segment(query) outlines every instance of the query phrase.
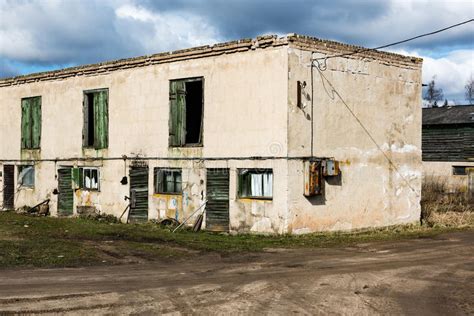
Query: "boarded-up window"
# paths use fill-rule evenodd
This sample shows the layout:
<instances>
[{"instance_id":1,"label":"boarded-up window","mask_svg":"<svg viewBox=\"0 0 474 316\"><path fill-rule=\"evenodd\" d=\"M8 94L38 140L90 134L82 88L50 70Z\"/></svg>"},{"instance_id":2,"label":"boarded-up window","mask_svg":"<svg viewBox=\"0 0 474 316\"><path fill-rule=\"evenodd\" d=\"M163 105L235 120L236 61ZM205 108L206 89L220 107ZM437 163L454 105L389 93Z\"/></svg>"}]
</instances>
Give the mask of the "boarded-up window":
<instances>
[{"instance_id":1,"label":"boarded-up window","mask_svg":"<svg viewBox=\"0 0 474 316\"><path fill-rule=\"evenodd\" d=\"M21 121L21 149L40 149L41 131L41 97L39 96L37 97L23 98L21 101L22 114Z\"/></svg>"},{"instance_id":2,"label":"boarded-up window","mask_svg":"<svg viewBox=\"0 0 474 316\"><path fill-rule=\"evenodd\" d=\"M98 149L108 148L108 90L106 89L90 91L84 92L83 115L84 115L83 136L83 146Z\"/></svg>"},{"instance_id":3,"label":"boarded-up window","mask_svg":"<svg viewBox=\"0 0 474 316\"><path fill-rule=\"evenodd\" d=\"M170 107L169 130L169 146L202 145L203 101L203 78L189 78L191 79L174 80L170 81Z\"/></svg>"},{"instance_id":4,"label":"boarded-up window","mask_svg":"<svg viewBox=\"0 0 474 316\"><path fill-rule=\"evenodd\" d=\"M239 197L250 198L265 198L270 199L273 195L273 173L271 169L239 169Z\"/></svg>"},{"instance_id":5,"label":"boarded-up window","mask_svg":"<svg viewBox=\"0 0 474 316\"><path fill-rule=\"evenodd\" d=\"M182 194L182 174L181 169L172 169L154 168L154 189L155 193L176 194Z\"/></svg>"},{"instance_id":6,"label":"boarded-up window","mask_svg":"<svg viewBox=\"0 0 474 316\"><path fill-rule=\"evenodd\" d=\"M35 188L34 187L35 183L35 179L34 166L30 165L21 165L23 166L18 166L18 184L23 187Z\"/></svg>"}]
</instances>

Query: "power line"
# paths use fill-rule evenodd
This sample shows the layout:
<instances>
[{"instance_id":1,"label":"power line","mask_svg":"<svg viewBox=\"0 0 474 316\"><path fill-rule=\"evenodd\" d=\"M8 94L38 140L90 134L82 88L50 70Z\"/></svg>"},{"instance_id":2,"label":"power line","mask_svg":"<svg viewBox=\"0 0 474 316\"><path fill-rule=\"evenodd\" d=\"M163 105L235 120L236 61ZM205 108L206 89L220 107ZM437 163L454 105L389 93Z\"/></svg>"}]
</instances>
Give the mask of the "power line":
<instances>
[{"instance_id":1,"label":"power line","mask_svg":"<svg viewBox=\"0 0 474 316\"><path fill-rule=\"evenodd\" d=\"M415 36L407 39L384 45L373 48L365 48L353 51L353 52L334 55L325 57L321 57L312 59L314 61L322 60L326 60L332 58L348 56L363 52L369 51L376 50L393 46L408 42L413 40L443 32L445 31L474 21L474 19L470 19L441 29L427 33Z\"/></svg>"},{"instance_id":2,"label":"power line","mask_svg":"<svg viewBox=\"0 0 474 316\"><path fill-rule=\"evenodd\" d=\"M384 157L393 168L395 171L405 183L412 192L418 197L421 197L417 190L411 185L409 181L401 172L399 168L377 142L368 129L361 120L350 107L328 79L324 76L323 71L318 68L317 69L321 77L322 83L325 90L329 97L334 101L336 95L342 103L349 112L354 118L368 136L370 140L374 143L377 149L381 152ZM330 93L326 87L325 80L331 89ZM310 72L313 72L312 67Z\"/></svg>"},{"instance_id":3,"label":"power line","mask_svg":"<svg viewBox=\"0 0 474 316\"><path fill-rule=\"evenodd\" d=\"M413 40L443 32L445 31L474 21L474 19L470 19L435 31L415 36L407 39L384 45L373 48L365 48L348 53L339 54L325 57L315 58L311 60L311 76L313 76L313 70L314 65L313 62L317 61L317 69L321 77L323 85L330 98L334 100L336 94L345 107L355 119L362 128L369 138L375 145L395 171L412 191L419 197L419 193L413 188L408 180L403 176L398 167L381 147L364 124L351 109L349 106L327 78L323 75L323 71L327 69L326 63L327 59L348 56L367 51L370 51L389 47L408 42ZM332 95L329 95L325 85L325 80L330 85ZM319 60L324 60L324 64L320 65Z\"/></svg>"}]
</instances>

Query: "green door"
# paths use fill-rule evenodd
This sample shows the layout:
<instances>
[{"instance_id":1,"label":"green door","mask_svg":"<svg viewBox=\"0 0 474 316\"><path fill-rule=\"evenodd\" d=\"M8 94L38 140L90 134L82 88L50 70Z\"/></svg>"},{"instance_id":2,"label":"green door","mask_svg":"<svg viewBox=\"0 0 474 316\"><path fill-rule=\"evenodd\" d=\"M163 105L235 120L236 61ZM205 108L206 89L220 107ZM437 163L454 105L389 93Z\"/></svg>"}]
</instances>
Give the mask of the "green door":
<instances>
[{"instance_id":1,"label":"green door","mask_svg":"<svg viewBox=\"0 0 474 316\"><path fill-rule=\"evenodd\" d=\"M144 221L148 221L148 167L131 167L130 172L130 196L131 200L130 207L129 219L131 222Z\"/></svg>"},{"instance_id":2,"label":"green door","mask_svg":"<svg viewBox=\"0 0 474 316\"><path fill-rule=\"evenodd\" d=\"M68 216L73 214L73 200L72 177L72 168L66 167L68 168L62 168L58 169L58 192L59 190L58 199L58 216Z\"/></svg>"},{"instance_id":3,"label":"green door","mask_svg":"<svg viewBox=\"0 0 474 316\"><path fill-rule=\"evenodd\" d=\"M207 186L206 184L207 192L207 201L205 215L206 213L206 229L213 231L229 231L229 169L224 169L218 168L216 169L207 169Z\"/></svg>"}]
</instances>

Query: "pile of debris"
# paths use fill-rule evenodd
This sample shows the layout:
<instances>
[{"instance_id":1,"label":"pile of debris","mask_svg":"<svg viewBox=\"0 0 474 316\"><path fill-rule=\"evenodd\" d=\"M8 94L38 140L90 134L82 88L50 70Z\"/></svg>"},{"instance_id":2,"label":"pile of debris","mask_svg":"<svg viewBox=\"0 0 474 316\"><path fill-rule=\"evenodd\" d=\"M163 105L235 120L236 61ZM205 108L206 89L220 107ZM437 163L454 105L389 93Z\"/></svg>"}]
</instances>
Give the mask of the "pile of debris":
<instances>
[{"instance_id":1,"label":"pile of debris","mask_svg":"<svg viewBox=\"0 0 474 316\"><path fill-rule=\"evenodd\" d=\"M25 206L16 210L16 213L22 214L26 214L36 216L46 216L50 215L49 209L49 205L50 199L48 199L32 207Z\"/></svg>"}]
</instances>

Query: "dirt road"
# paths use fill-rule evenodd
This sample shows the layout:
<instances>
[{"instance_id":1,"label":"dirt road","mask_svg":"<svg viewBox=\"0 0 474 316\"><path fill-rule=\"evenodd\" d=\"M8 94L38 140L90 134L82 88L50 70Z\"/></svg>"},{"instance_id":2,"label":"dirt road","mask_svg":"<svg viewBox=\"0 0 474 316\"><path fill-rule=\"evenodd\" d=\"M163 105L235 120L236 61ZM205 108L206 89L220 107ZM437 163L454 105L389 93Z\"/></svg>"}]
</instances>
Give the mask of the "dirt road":
<instances>
[{"instance_id":1,"label":"dirt road","mask_svg":"<svg viewBox=\"0 0 474 316\"><path fill-rule=\"evenodd\" d=\"M142 264L65 269L44 269L0 270L0 314L20 313L123 314L243 314L286 314L290 313L313 314L369 314L456 315L474 314L474 231L468 231L441 235L434 238L385 243L362 244L354 247L335 249L270 250L258 253L223 256L212 254L200 255L190 259Z\"/></svg>"}]
</instances>

